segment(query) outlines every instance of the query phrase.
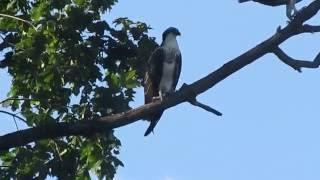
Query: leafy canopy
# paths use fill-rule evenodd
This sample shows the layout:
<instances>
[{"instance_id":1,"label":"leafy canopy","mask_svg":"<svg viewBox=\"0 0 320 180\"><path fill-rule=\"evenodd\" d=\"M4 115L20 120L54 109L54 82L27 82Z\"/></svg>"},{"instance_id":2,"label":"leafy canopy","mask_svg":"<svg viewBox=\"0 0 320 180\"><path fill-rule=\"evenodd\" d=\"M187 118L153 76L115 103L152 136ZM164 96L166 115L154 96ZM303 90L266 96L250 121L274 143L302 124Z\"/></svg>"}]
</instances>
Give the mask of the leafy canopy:
<instances>
[{"instance_id":1,"label":"leafy canopy","mask_svg":"<svg viewBox=\"0 0 320 180\"><path fill-rule=\"evenodd\" d=\"M110 23L102 19L102 15L107 15L117 0L0 0L0 70L7 70L12 77L11 89L7 96L13 98L2 105L22 115L27 126L32 127L50 123L84 121L89 121L94 118L130 110L129 102L133 101L135 90L141 84L146 60L150 53L157 45L147 34L149 28L145 23L132 21L126 18L119 18ZM16 178L21 179L31 178L44 179L49 176L56 177L60 179L90 179L89 172L95 174L100 178L112 179L118 166L123 166L122 162L116 157L119 152L120 142L114 135L112 131L107 131L101 134L96 134L85 137L73 136L56 139L50 139L32 143L28 145L0 152L0 179Z\"/></svg>"}]
</instances>

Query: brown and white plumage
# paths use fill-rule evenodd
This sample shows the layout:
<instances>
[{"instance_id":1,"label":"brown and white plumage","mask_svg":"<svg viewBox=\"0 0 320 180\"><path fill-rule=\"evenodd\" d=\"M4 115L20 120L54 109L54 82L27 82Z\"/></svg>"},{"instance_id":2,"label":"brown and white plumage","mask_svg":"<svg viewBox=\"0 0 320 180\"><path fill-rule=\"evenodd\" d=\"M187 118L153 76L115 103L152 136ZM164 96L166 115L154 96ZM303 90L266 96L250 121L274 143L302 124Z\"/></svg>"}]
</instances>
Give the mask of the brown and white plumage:
<instances>
[{"instance_id":1,"label":"brown and white plumage","mask_svg":"<svg viewBox=\"0 0 320 180\"><path fill-rule=\"evenodd\" d=\"M147 69L144 80L145 104L153 102L157 98L161 100L168 94L175 91L176 86L178 82L181 70L181 55L178 44L176 38L180 33L176 28L170 27L163 34L163 41L160 47L156 48L148 60ZM146 136L152 132L157 123L160 119L162 115L163 111L159 111L149 115L144 119L150 121L150 125L146 131L144 135Z\"/></svg>"}]
</instances>

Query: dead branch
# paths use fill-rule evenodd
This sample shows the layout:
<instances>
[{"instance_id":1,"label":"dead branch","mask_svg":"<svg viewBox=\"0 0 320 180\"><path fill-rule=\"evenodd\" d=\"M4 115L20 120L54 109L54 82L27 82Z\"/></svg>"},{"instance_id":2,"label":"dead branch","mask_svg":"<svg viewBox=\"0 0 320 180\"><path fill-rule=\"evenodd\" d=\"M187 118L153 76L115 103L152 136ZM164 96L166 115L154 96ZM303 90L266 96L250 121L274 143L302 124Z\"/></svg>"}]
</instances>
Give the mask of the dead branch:
<instances>
[{"instance_id":1,"label":"dead branch","mask_svg":"<svg viewBox=\"0 0 320 180\"><path fill-rule=\"evenodd\" d=\"M286 54L281 48L277 47L273 50L273 52L281 61L299 72L303 72L301 70L301 68L318 68L320 65L320 51L314 60L312 61L298 60L294 59Z\"/></svg>"},{"instance_id":2,"label":"dead branch","mask_svg":"<svg viewBox=\"0 0 320 180\"><path fill-rule=\"evenodd\" d=\"M303 8L295 18L285 27L282 30L280 27L274 35L238 57L228 62L218 69L205 77L187 86L188 88L183 88L173 94L170 98L166 98L161 102L157 101L128 111L110 116L100 118L96 120L85 120L74 123L67 123L63 122L59 123L40 126L18 131L1 136L0 137L0 150L4 150L10 148L19 146L42 139L53 138L75 135L83 135L83 136L106 131L115 128L127 125L141 119L149 113L170 108L184 102L186 102L211 88L232 74L268 53L272 53L275 48L288 39L298 34L305 33L308 31L303 29L303 23L305 22L315 15L316 15L320 8L320 0L314 0L307 7ZM188 89L189 87L193 93L191 93Z\"/></svg>"},{"instance_id":3,"label":"dead branch","mask_svg":"<svg viewBox=\"0 0 320 180\"><path fill-rule=\"evenodd\" d=\"M301 31L307 33L311 33L320 32L320 26L316 26L312 25L304 24L302 27Z\"/></svg>"},{"instance_id":4,"label":"dead branch","mask_svg":"<svg viewBox=\"0 0 320 180\"><path fill-rule=\"evenodd\" d=\"M188 102L193 105L201 108L218 116L222 116L222 113L215 109L211 107L200 102L195 98L192 100Z\"/></svg>"},{"instance_id":5,"label":"dead branch","mask_svg":"<svg viewBox=\"0 0 320 180\"><path fill-rule=\"evenodd\" d=\"M222 116L222 113L213 108L198 101L196 97L198 95L190 88L189 88L188 84L184 83L180 89L183 90L183 89L187 91L189 95L190 98L189 98L188 102L193 105L203 109L214 114L218 116Z\"/></svg>"}]
</instances>

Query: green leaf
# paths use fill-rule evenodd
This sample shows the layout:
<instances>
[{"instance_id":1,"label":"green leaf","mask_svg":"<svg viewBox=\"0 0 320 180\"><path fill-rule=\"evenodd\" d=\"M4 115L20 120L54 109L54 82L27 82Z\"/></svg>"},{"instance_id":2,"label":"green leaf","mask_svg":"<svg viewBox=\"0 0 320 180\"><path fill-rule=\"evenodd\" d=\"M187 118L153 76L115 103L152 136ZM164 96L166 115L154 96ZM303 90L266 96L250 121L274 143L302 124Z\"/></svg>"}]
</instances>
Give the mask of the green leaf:
<instances>
[{"instance_id":1,"label":"green leaf","mask_svg":"<svg viewBox=\"0 0 320 180\"><path fill-rule=\"evenodd\" d=\"M86 2L86 0L76 0L74 1L75 3L76 4L80 6L83 6Z\"/></svg>"},{"instance_id":2,"label":"green leaf","mask_svg":"<svg viewBox=\"0 0 320 180\"><path fill-rule=\"evenodd\" d=\"M39 3L38 6L34 7L31 13L31 18L35 21L39 21L41 17L43 17L48 10L47 6L49 5L45 3Z\"/></svg>"},{"instance_id":3,"label":"green leaf","mask_svg":"<svg viewBox=\"0 0 320 180\"><path fill-rule=\"evenodd\" d=\"M20 18L35 25L37 30L27 23L9 18L0 17L0 27L4 42L0 42L0 54L6 55L4 60L0 59L0 69L7 70L12 79L10 90L7 96L20 98L23 100L11 100L3 104L3 108L14 111L25 118L26 122L25 128L39 126L50 126L59 122L74 122L93 119L115 113L119 113L130 109L130 103L134 100L135 88L139 86L143 78L145 63L151 52L157 45L152 37L148 37L147 32L149 28L145 23L132 21L128 18L116 18L113 24L108 24L102 16L118 1L114 0L63 0L51 1L3 0L0 7L1 13ZM48 175L55 179L90 179L90 171L101 179L112 179L118 167L124 164L118 159L120 140L110 131L99 134L93 134L89 129L86 138L79 136L65 137L38 141L18 148L13 148L5 152L0 152L0 163L11 167L1 168L0 179L45 179Z\"/></svg>"}]
</instances>

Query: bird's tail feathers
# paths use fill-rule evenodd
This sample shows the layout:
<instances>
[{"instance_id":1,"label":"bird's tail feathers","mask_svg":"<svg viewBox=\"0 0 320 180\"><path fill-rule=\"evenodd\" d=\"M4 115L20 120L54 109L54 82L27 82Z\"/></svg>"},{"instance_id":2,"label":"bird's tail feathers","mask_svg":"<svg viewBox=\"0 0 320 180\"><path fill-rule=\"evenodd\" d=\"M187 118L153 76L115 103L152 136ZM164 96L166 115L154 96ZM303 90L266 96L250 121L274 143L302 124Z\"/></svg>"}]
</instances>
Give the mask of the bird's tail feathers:
<instances>
[{"instance_id":1,"label":"bird's tail feathers","mask_svg":"<svg viewBox=\"0 0 320 180\"><path fill-rule=\"evenodd\" d=\"M154 129L159 120L155 120L157 121L151 121L150 124L145 133L144 136L148 136L151 132L153 132Z\"/></svg>"},{"instance_id":2,"label":"bird's tail feathers","mask_svg":"<svg viewBox=\"0 0 320 180\"><path fill-rule=\"evenodd\" d=\"M148 118L148 121L150 121L150 124L145 133L144 136L148 136L152 131L153 133L153 131L155 127L159 121L162 115L163 111L159 112L155 114L152 114L151 117Z\"/></svg>"}]
</instances>

